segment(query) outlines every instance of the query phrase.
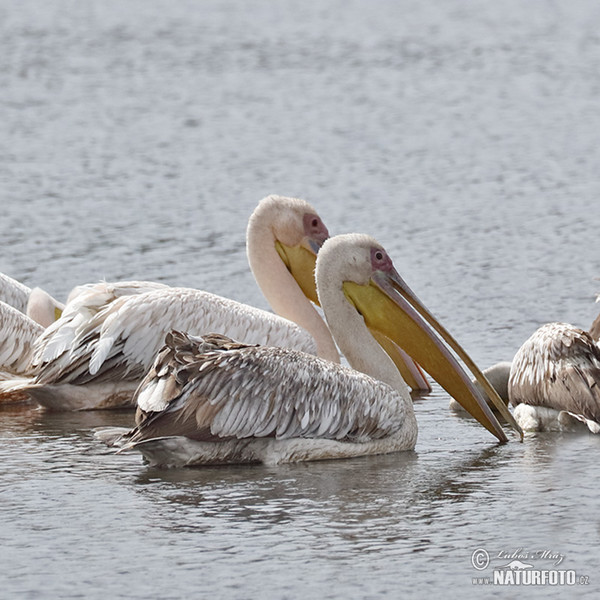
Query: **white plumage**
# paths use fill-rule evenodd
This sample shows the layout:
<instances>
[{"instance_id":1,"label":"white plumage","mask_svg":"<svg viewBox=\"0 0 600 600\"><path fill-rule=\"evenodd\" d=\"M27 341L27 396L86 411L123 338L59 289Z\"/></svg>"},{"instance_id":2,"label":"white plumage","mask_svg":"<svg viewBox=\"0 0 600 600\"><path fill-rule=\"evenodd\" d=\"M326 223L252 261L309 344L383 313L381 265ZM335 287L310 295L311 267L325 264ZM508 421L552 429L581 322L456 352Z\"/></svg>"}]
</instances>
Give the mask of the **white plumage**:
<instances>
[{"instance_id":1,"label":"white plumage","mask_svg":"<svg viewBox=\"0 0 600 600\"><path fill-rule=\"evenodd\" d=\"M12 306L0 301L0 370L9 372L15 375L24 375L27 370L34 344L43 331L43 327Z\"/></svg>"},{"instance_id":2,"label":"white plumage","mask_svg":"<svg viewBox=\"0 0 600 600\"><path fill-rule=\"evenodd\" d=\"M167 289L167 285L154 282L140 281L133 281L111 282L102 281L97 283L78 286L71 291L67 304L63 312L61 319L48 327L39 343L37 348L35 364L54 361L67 352L74 351L81 339L90 335L97 323L102 323L104 316L113 312L131 296L142 294L151 291Z\"/></svg>"},{"instance_id":3,"label":"white plumage","mask_svg":"<svg viewBox=\"0 0 600 600\"><path fill-rule=\"evenodd\" d=\"M32 363L38 372L37 383L57 382L75 384L84 384L93 380L124 378L140 379L147 372L164 341L167 332L174 328L198 335L210 329L258 344L295 346L307 352L316 353L315 341L300 327L274 314L199 290L184 288L166 288L116 299L90 318L69 328L62 324L57 330L69 329L69 334L54 341L54 331L45 332L37 345Z\"/></svg>"},{"instance_id":4,"label":"white plumage","mask_svg":"<svg viewBox=\"0 0 600 600\"><path fill-rule=\"evenodd\" d=\"M0 272L0 301L1 301L15 308L22 313L26 313L27 309L27 305L31 291L29 287L10 277Z\"/></svg>"},{"instance_id":5,"label":"white plumage","mask_svg":"<svg viewBox=\"0 0 600 600\"><path fill-rule=\"evenodd\" d=\"M64 305L56 300L45 291L38 287L32 289L0 272L0 300L12 306L46 328L59 317L64 307Z\"/></svg>"},{"instance_id":6,"label":"white plumage","mask_svg":"<svg viewBox=\"0 0 600 600\"><path fill-rule=\"evenodd\" d=\"M43 331L43 327L12 306L0 301L0 385L12 385L17 379L26 375L28 370L34 343ZM18 390L4 395L1 402L8 403L21 402L27 400L27 396Z\"/></svg>"},{"instance_id":7,"label":"white plumage","mask_svg":"<svg viewBox=\"0 0 600 600\"><path fill-rule=\"evenodd\" d=\"M62 305L40 288L32 289L12 278L0 273L0 386L12 386L27 376L34 343L41 334L44 328L59 316ZM22 391L10 391L4 394L0 391L0 403L10 403L27 400L27 396Z\"/></svg>"}]
</instances>

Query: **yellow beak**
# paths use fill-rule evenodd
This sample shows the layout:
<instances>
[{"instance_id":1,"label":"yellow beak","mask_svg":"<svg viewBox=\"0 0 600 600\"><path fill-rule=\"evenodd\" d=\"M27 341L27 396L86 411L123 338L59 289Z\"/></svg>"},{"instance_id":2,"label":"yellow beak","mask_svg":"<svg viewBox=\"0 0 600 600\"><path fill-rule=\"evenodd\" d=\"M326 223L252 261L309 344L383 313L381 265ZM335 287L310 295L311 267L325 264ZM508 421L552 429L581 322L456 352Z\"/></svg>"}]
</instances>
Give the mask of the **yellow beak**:
<instances>
[{"instance_id":1,"label":"yellow beak","mask_svg":"<svg viewBox=\"0 0 600 600\"><path fill-rule=\"evenodd\" d=\"M399 371L402 377L412 390L431 391L431 387L419 365L409 356L394 342L386 336L377 330L371 329L371 333L390 357Z\"/></svg>"},{"instance_id":2,"label":"yellow beak","mask_svg":"<svg viewBox=\"0 0 600 600\"><path fill-rule=\"evenodd\" d=\"M288 246L277 240L275 244L276 249L280 257L300 287L305 296L311 301L318 305L318 299L314 272L315 268L318 248L313 250L313 243L308 243L305 238L302 243L296 246Z\"/></svg>"},{"instance_id":3,"label":"yellow beak","mask_svg":"<svg viewBox=\"0 0 600 600\"><path fill-rule=\"evenodd\" d=\"M508 441L506 435L481 394L473 385L465 372L446 346L444 341L452 348L471 371L506 419L519 433L522 439L522 432L509 411L485 377L455 340L427 310L395 271L389 272L377 271L367 286L348 281L343 284L345 295L362 315L367 326L379 342L383 336L398 346L420 365L479 422L502 442ZM434 329L441 337L435 336Z\"/></svg>"}]
</instances>

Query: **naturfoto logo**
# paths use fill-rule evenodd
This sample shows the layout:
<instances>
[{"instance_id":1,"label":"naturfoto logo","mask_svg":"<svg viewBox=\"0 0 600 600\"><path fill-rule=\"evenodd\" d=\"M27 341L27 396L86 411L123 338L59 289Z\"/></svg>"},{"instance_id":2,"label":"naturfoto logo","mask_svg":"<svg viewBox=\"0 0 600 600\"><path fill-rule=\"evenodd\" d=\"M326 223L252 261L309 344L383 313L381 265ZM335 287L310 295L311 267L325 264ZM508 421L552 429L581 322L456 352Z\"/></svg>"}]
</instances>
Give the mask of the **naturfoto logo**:
<instances>
[{"instance_id":1,"label":"naturfoto logo","mask_svg":"<svg viewBox=\"0 0 600 600\"><path fill-rule=\"evenodd\" d=\"M473 585L519 585L530 586L589 585L589 577L582 575L578 575L574 569L559 569L551 567L557 567L563 563L565 556L561 553L547 549L531 551L521 548L514 550L501 550L491 553L481 547L472 552L471 561L472 567L478 571L484 571L488 569L493 561L498 561L499 565L492 565L493 572L471 578Z\"/></svg>"}]
</instances>

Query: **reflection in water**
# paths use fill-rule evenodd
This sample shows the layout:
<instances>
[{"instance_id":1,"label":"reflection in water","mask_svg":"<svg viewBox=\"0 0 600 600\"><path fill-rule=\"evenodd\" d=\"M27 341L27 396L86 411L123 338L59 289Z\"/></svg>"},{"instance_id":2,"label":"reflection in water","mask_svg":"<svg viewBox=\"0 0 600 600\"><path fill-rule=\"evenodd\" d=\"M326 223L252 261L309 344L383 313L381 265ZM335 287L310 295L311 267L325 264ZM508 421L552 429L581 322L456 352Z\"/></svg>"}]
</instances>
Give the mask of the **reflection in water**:
<instances>
[{"instance_id":1,"label":"reflection in water","mask_svg":"<svg viewBox=\"0 0 600 600\"><path fill-rule=\"evenodd\" d=\"M425 589L440 581L431 572L432 564L443 564L460 586L471 577L470 552L480 546L493 551L543 544L578 557L579 570L589 565L566 536L537 530L533 539L527 523L560 520L579 535L582 526L568 489L582 502L594 502L584 482L588 479L587 468L579 458L597 450L598 439L590 435L529 435L523 443L496 444L466 420L446 412L448 398L437 390L417 405L421 433L417 451L349 460L279 466L237 466L166 470L146 467L137 453L114 455L92 437L93 427L130 424L132 413L47 413L31 408L3 411L2 436L13 441L1 446L3 510L14 517L7 531L16 581L31 581L31 571L21 557L34 557L39 563L39 578L55 571L44 538L52 539L56 549L85 547L92 538L99 563L86 566L92 579L108 568L117 570L150 593L134 572L151 563L177 559L179 573L192 569L195 577L183 578L181 586L190 586L201 576L209 590L229 589L227 573L240 568L251 591L260 589L260 573L287 565L299 577L307 577L322 590L331 590L331 568L342 569L345 579L336 581L335 589L362 590L371 573L378 573L376 590L397 589L394 577L402 564L410 563L410 573L421 580ZM203 556L220 575L211 577L196 557ZM23 526L29 532L25 538L16 534ZM117 557L111 553L115 543L121 547ZM277 578L279 589L289 580Z\"/></svg>"},{"instance_id":2,"label":"reflection in water","mask_svg":"<svg viewBox=\"0 0 600 600\"><path fill-rule=\"evenodd\" d=\"M308 527L315 521L327 530L325 548L342 545L344 552L373 552L393 555L418 551L435 551L433 539L414 536L415 527L447 527L452 537L457 515L465 511L460 505L470 506L486 498L493 502L494 497L490 487L510 465L501 445L494 445L479 452L469 451L457 459L444 449L444 460L432 468L432 460L421 460L417 453L409 452L386 456L366 457L352 461L312 463L271 468L262 466L177 470L148 469L136 481L144 485L137 490L146 497L156 498L162 503L167 492L176 482L176 491L168 495L169 502L185 505L186 510L170 514L163 524L167 529L193 531L197 526L206 531L206 518L228 522L233 528L242 519L246 526L253 522L259 530L266 525L281 525L292 524L296 527ZM178 520L178 515L186 515L183 523ZM202 517L189 519L191 514Z\"/></svg>"}]
</instances>

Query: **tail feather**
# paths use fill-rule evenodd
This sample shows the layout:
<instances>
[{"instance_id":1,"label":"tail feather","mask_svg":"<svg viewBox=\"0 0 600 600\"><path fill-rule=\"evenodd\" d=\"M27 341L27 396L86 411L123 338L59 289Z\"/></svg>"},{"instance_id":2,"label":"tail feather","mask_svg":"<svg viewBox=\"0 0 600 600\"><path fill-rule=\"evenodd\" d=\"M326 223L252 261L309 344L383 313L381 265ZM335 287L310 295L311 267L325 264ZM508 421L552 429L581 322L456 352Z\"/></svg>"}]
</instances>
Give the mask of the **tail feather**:
<instances>
[{"instance_id":1,"label":"tail feather","mask_svg":"<svg viewBox=\"0 0 600 600\"><path fill-rule=\"evenodd\" d=\"M130 428L122 427L103 427L95 430L94 437L103 443L110 447L122 449L127 445L129 440Z\"/></svg>"}]
</instances>

